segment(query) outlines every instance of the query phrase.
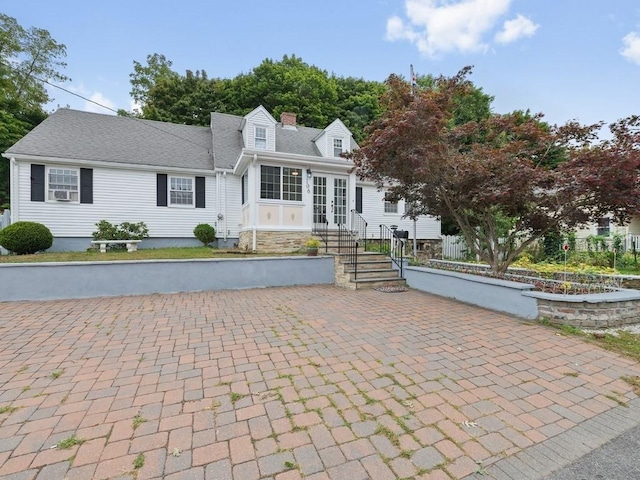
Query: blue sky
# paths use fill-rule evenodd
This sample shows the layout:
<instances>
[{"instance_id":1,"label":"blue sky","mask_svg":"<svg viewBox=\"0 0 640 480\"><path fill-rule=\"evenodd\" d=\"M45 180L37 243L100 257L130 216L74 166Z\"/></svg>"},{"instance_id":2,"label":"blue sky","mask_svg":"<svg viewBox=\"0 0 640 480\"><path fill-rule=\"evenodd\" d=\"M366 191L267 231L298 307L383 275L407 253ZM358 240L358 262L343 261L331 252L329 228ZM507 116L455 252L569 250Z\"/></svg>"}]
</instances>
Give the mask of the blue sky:
<instances>
[{"instance_id":1,"label":"blue sky","mask_svg":"<svg viewBox=\"0 0 640 480\"><path fill-rule=\"evenodd\" d=\"M326 0L319 2L296 0L246 0L239 2L225 0L143 1L115 0L100 2L81 0L22 0L3 3L1 12L16 18L23 27L35 26L49 30L53 38L67 46L67 75L72 78L64 87L114 108L131 109L129 75L133 70L133 60L144 62L149 53L162 53L172 60L174 71L205 69L210 77L231 77L251 70L266 58L281 59L284 54L295 54L305 61L335 74L382 81L392 72L408 77L410 63L418 74L452 75L465 65L474 65L473 82L495 98L493 108L498 114L522 108L544 113L548 122L560 124L575 118L582 123L609 122L640 112L640 1L631 0ZM104 113L110 112L58 90L52 90L53 104Z\"/></svg>"}]
</instances>

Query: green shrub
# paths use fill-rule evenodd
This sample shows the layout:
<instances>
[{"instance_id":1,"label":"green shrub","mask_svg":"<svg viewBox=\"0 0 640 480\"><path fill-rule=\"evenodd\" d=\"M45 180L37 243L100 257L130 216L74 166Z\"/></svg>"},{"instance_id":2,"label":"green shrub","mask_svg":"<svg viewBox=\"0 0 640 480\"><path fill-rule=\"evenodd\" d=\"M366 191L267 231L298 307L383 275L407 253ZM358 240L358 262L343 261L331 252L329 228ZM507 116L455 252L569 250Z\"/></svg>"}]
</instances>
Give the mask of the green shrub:
<instances>
[{"instance_id":1,"label":"green shrub","mask_svg":"<svg viewBox=\"0 0 640 480\"><path fill-rule=\"evenodd\" d=\"M144 222L132 223L128 222L124 222L119 225L117 224L112 224L106 220L102 220L96 224L97 230L92 233L93 240L141 240L149 238L148 229ZM114 250L127 248L121 244L119 245L107 245L107 248Z\"/></svg>"},{"instance_id":2,"label":"green shrub","mask_svg":"<svg viewBox=\"0 0 640 480\"><path fill-rule=\"evenodd\" d=\"M543 245L544 259L548 261L558 261L562 259L564 255L562 248L564 242L563 235L557 230L552 230L547 232L543 238Z\"/></svg>"},{"instance_id":3,"label":"green shrub","mask_svg":"<svg viewBox=\"0 0 640 480\"><path fill-rule=\"evenodd\" d=\"M0 231L0 245L6 249L18 255L31 254L46 250L52 246L53 242L53 236L51 232L45 225L35 222L22 221L10 225Z\"/></svg>"},{"instance_id":4,"label":"green shrub","mask_svg":"<svg viewBox=\"0 0 640 480\"><path fill-rule=\"evenodd\" d=\"M208 224L202 223L195 227L193 232L196 238L200 241L206 246L207 246L216 239L216 231L214 227Z\"/></svg>"}]
</instances>

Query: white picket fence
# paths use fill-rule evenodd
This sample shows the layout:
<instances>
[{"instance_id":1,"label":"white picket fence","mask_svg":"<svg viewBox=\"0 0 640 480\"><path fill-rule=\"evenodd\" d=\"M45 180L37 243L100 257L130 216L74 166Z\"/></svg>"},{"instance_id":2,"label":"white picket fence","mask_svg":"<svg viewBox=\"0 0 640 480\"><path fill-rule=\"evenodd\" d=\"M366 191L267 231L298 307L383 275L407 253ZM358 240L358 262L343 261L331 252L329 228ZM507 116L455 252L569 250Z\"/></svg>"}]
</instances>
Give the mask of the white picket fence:
<instances>
[{"instance_id":1,"label":"white picket fence","mask_svg":"<svg viewBox=\"0 0 640 480\"><path fill-rule=\"evenodd\" d=\"M442 255L443 259L462 259L466 258L467 254L467 247L463 237L461 236L446 236L442 235Z\"/></svg>"},{"instance_id":2,"label":"white picket fence","mask_svg":"<svg viewBox=\"0 0 640 480\"><path fill-rule=\"evenodd\" d=\"M459 260L468 258L467 247L463 236L442 236L442 255L444 259L454 259ZM629 252L633 251L634 243L636 251L640 251L640 235L627 235L624 239L622 243L624 252ZM581 251L588 251L588 240L585 238L580 238L576 240L576 250ZM613 247L613 238L606 238L607 250L611 251Z\"/></svg>"}]
</instances>

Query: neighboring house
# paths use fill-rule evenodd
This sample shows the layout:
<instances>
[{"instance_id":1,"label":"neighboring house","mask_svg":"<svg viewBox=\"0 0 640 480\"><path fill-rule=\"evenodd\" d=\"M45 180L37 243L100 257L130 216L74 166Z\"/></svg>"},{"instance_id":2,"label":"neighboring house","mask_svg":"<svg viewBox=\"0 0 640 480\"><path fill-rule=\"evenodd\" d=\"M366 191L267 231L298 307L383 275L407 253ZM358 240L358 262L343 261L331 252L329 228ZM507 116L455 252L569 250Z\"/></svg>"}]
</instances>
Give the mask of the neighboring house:
<instances>
[{"instance_id":1,"label":"neighboring house","mask_svg":"<svg viewBox=\"0 0 640 480\"><path fill-rule=\"evenodd\" d=\"M53 250L85 250L97 223L102 219L113 223L145 221L151 237L140 248L174 245L198 245L192 231L198 223L208 223L216 227L219 246L236 246L249 250L289 251L300 248L311 234L314 224L327 220L330 229L351 222L352 210L357 210L368 222L368 238L379 237L379 224L393 225L413 233L413 221L402 218L405 204L385 202L384 193L371 184L360 181L352 171L353 163L340 155L358 147L350 132L339 119L322 129L297 126L295 114L283 114L279 123L261 106L243 117L213 113L210 127L189 126L62 109L53 114L2 155L10 160L12 221L37 221L49 227L55 237ZM434 218L424 216L415 223L419 243L440 242L440 223Z\"/></svg>"},{"instance_id":2,"label":"neighboring house","mask_svg":"<svg viewBox=\"0 0 640 480\"><path fill-rule=\"evenodd\" d=\"M610 217L603 217L595 223L589 224L575 231L578 238L585 238L592 235L597 236L603 236L607 237L616 234L624 236L633 235L640 235L640 217L633 217L627 225L618 225Z\"/></svg>"}]
</instances>

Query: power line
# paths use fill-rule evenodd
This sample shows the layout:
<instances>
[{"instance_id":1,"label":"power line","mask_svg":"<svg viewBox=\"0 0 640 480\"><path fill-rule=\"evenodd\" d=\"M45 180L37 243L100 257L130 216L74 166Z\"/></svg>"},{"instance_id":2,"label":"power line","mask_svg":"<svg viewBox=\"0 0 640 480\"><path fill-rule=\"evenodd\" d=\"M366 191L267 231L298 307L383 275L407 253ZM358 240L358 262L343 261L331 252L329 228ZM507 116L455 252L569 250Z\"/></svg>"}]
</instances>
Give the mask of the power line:
<instances>
[{"instance_id":1,"label":"power line","mask_svg":"<svg viewBox=\"0 0 640 480\"><path fill-rule=\"evenodd\" d=\"M162 129L142 119L132 116L124 110L119 111L72 91L43 79L37 77L32 74L22 72L10 65L4 64L8 67L18 73L24 74L36 80L75 96L94 104L100 107L115 113L119 116L131 119L132 120L138 121L150 128L153 128L167 135L169 135L207 150L207 153L211 155L210 148L193 141ZM125 115L120 115L122 111Z\"/></svg>"}]
</instances>

